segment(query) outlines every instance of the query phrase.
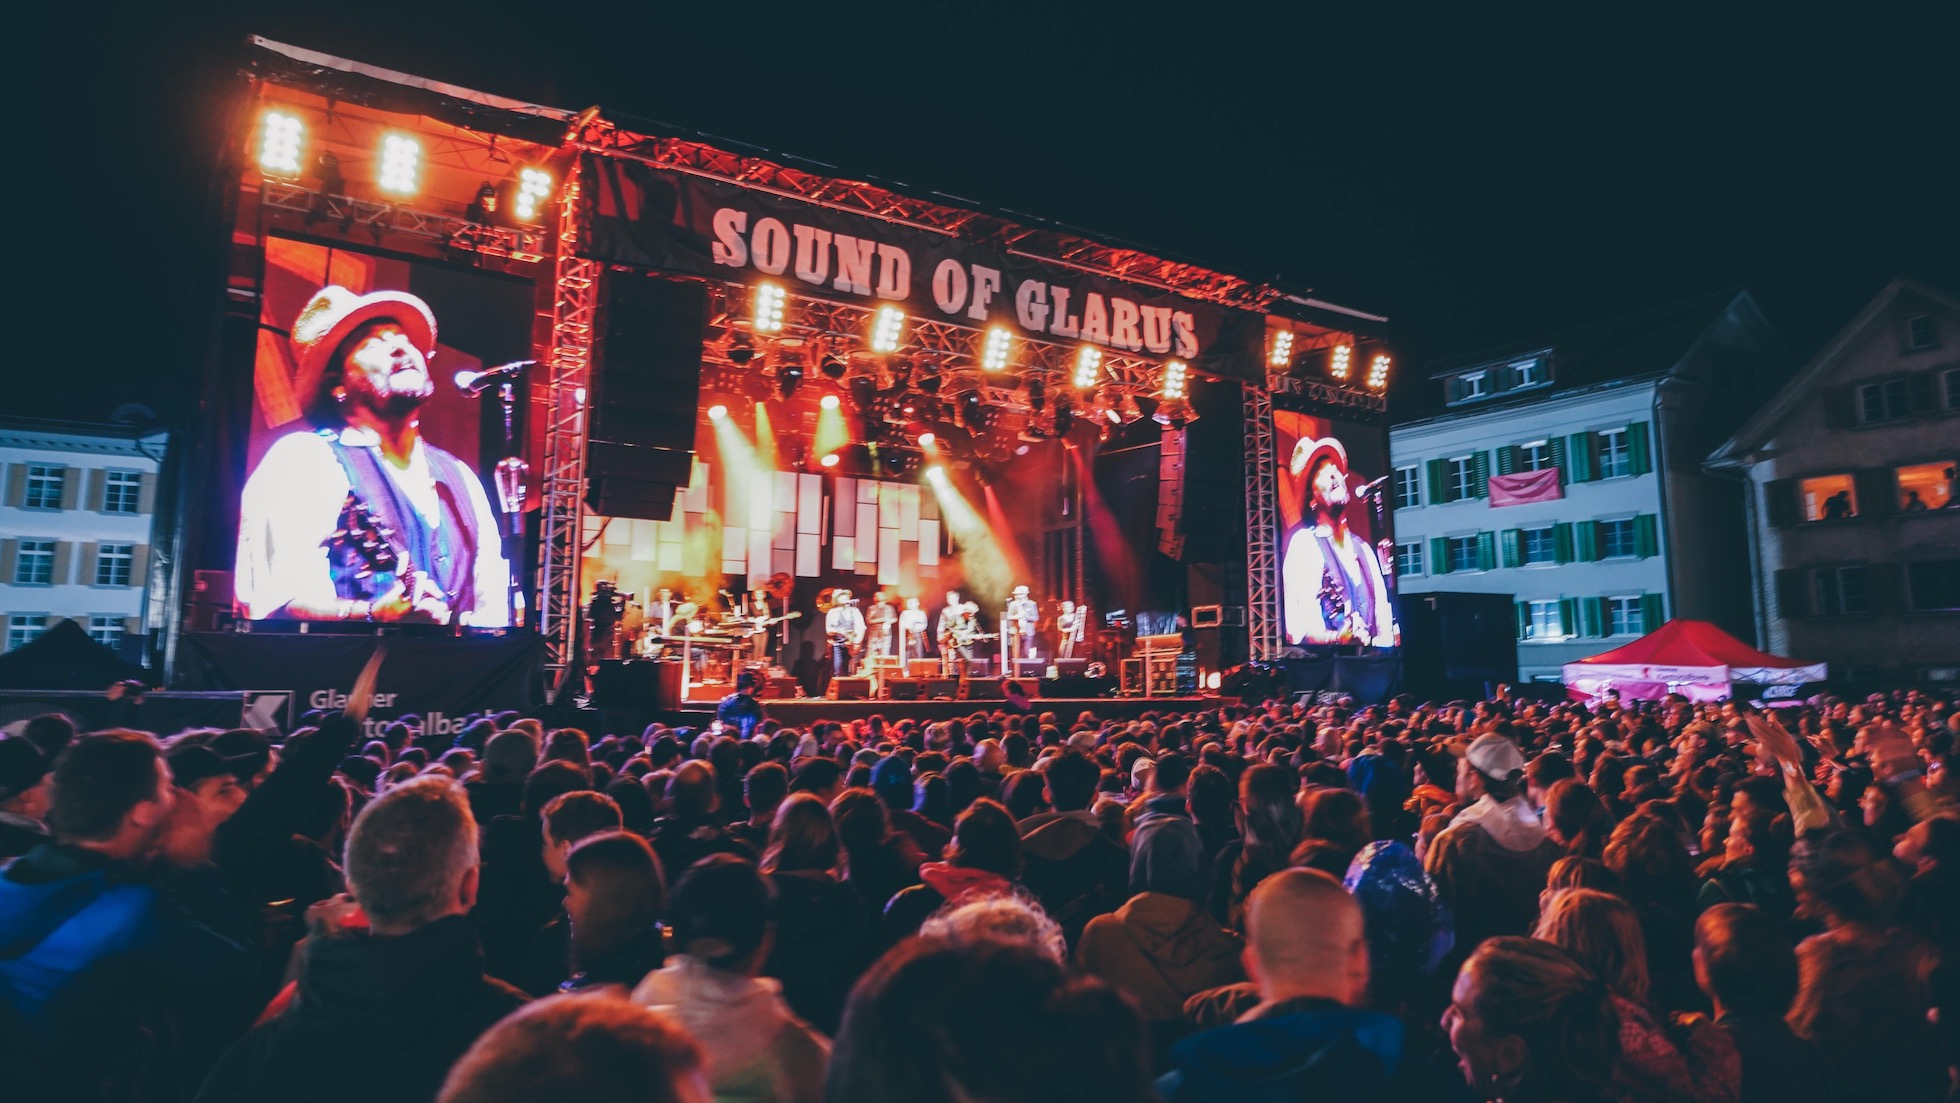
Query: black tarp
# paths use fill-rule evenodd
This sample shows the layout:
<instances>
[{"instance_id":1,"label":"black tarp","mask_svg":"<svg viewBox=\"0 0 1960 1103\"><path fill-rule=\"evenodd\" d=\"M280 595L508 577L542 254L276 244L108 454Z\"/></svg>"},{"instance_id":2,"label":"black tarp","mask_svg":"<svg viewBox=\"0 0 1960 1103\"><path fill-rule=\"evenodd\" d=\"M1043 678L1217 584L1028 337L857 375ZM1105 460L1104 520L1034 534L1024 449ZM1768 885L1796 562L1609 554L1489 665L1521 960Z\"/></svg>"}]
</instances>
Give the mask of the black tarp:
<instances>
[{"instance_id":1,"label":"black tarp","mask_svg":"<svg viewBox=\"0 0 1960 1103\"><path fill-rule=\"evenodd\" d=\"M148 671L122 659L115 651L90 638L84 628L73 620L64 619L56 623L34 641L0 656L0 689L47 690L102 690L118 681L132 679L148 681Z\"/></svg>"}]
</instances>

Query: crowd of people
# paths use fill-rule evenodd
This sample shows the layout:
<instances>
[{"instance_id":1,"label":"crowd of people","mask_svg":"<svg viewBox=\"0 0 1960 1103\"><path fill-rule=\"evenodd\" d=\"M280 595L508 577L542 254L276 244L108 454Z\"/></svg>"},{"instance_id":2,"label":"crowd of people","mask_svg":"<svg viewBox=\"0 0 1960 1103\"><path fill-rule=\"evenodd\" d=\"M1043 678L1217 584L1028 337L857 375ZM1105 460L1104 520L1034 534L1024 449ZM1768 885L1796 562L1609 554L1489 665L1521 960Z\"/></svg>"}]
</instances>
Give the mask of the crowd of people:
<instances>
[{"instance_id":1,"label":"crowd of people","mask_svg":"<svg viewBox=\"0 0 1960 1103\"><path fill-rule=\"evenodd\" d=\"M368 741L354 716L311 713L293 733L78 731L61 716L38 717L0 747L0 1081L9 1100L648 1100L870 1103L1414 1099L1570 1103L1951 1099L1960 1080L1960 710L1916 691L1763 713L1725 703L1538 703L1502 690L1477 703L1233 703L1131 719L979 711L957 720L752 725L597 736L509 714L477 717L453 738L402 717Z\"/></svg>"}]
</instances>

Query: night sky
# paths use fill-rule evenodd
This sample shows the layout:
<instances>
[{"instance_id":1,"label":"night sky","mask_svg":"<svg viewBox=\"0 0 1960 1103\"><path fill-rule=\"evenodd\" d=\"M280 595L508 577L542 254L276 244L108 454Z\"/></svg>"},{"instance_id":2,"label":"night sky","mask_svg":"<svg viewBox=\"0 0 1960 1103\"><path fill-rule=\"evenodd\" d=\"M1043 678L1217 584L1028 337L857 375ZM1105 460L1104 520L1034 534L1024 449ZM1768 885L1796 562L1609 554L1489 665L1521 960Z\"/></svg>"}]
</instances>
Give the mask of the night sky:
<instances>
[{"instance_id":1,"label":"night sky","mask_svg":"<svg viewBox=\"0 0 1960 1103\"><path fill-rule=\"evenodd\" d=\"M1510 18L1471 4L1422 15L1403 5L1235 12L1229 5L799 5L780 15L764 4L551 1L517 7L222 3L128 14L76 4L37 36L19 36L9 75L16 139L8 223L27 297L10 312L28 328L15 410L93 419L132 399L176 417L189 412L222 286L223 230L214 220L213 169L241 40L248 32L492 92L574 109L595 103L882 177L1050 218L1255 277L1277 276L1331 299L1387 315L1405 375L1423 361L1728 285L1750 287L1799 355L1808 355L1895 273L1960 288L1960 132L1951 70L1958 9L1948 2L1848 22L1722 14L1706 4L1672 15L1652 5Z\"/></svg>"}]
</instances>

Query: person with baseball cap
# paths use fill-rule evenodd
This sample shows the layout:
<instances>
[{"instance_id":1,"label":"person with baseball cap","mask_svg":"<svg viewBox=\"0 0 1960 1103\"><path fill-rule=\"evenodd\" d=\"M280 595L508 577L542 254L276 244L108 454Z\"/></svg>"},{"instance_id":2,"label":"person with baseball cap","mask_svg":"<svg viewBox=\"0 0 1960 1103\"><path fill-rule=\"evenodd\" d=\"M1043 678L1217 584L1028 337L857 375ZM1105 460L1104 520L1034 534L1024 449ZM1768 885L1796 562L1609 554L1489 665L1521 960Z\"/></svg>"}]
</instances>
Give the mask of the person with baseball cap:
<instances>
[{"instance_id":1,"label":"person with baseball cap","mask_svg":"<svg viewBox=\"0 0 1960 1103\"><path fill-rule=\"evenodd\" d=\"M1492 732L1474 739L1457 762L1456 797L1466 805L1427 849L1425 868L1455 918L1455 953L1465 956L1489 936L1529 934L1537 918L1539 899L1551 867L1563 850L1551 839L1524 794L1525 759L1513 741Z\"/></svg>"},{"instance_id":2,"label":"person with baseball cap","mask_svg":"<svg viewBox=\"0 0 1960 1103\"><path fill-rule=\"evenodd\" d=\"M44 821L49 805L49 764L39 747L26 737L0 737L0 862L25 854L49 838L49 831Z\"/></svg>"},{"instance_id":3,"label":"person with baseball cap","mask_svg":"<svg viewBox=\"0 0 1960 1103\"><path fill-rule=\"evenodd\" d=\"M1282 562L1282 589L1285 636L1289 644L1359 643L1387 647L1398 645L1399 633L1380 556L1368 540L1350 530L1349 511L1356 503L1349 486L1349 467L1345 448L1338 439L1301 438L1293 453L1289 469L1303 480L1301 524L1288 538Z\"/></svg>"},{"instance_id":4,"label":"person with baseball cap","mask_svg":"<svg viewBox=\"0 0 1960 1103\"><path fill-rule=\"evenodd\" d=\"M428 304L406 292L383 290L360 295L341 286L326 286L314 295L291 326L292 397L315 428L292 431L273 443L247 481L242 497L236 576L236 597L246 617L328 620L419 621L492 627L508 626L509 567L501 552L498 519L471 465L423 438L420 411L436 389L429 362L436 352L436 323ZM363 541L341 522L357 506L379 533ZM394 559L384 568L375 559Z\"/></svg>"}]
</instances>

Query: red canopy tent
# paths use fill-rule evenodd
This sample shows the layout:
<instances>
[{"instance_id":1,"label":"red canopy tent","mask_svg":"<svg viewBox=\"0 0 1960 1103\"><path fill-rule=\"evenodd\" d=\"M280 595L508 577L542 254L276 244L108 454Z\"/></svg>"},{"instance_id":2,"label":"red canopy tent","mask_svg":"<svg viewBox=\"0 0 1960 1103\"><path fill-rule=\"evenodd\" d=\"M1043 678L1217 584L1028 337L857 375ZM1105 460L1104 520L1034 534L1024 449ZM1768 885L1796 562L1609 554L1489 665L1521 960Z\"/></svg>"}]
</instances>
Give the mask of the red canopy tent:
<instances>
[{"instance_id":1,"label":"red canopy tent","mask_svg":"<svg viewBox=\"0 0 1960 1103\"><path fill-rule=\"evenodd\" d=\"M1707 621L1674 619L1633 643L1563 666L1563 680L1571 697L1595 700L1611 688L1625 698L1656 699L1677 692L1694 700L1727 700L1735 683L1792 687L1826 678L1826 665L1785 658L1754 649Z\"/></svg>"}]
</instances>

